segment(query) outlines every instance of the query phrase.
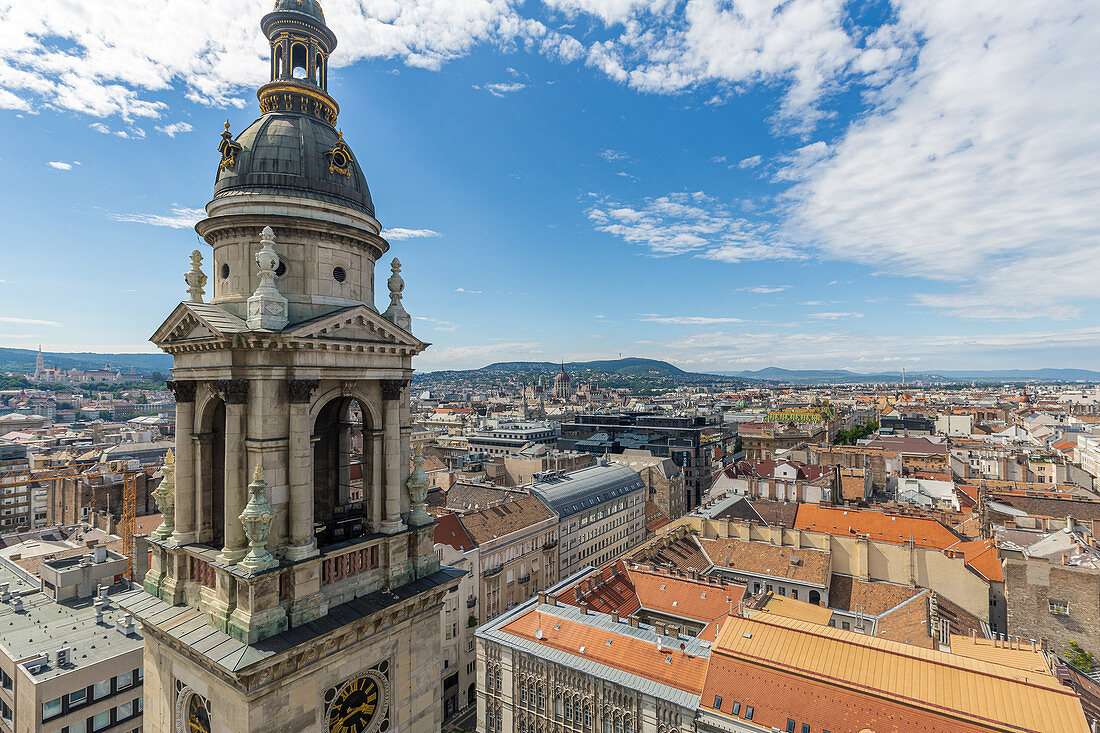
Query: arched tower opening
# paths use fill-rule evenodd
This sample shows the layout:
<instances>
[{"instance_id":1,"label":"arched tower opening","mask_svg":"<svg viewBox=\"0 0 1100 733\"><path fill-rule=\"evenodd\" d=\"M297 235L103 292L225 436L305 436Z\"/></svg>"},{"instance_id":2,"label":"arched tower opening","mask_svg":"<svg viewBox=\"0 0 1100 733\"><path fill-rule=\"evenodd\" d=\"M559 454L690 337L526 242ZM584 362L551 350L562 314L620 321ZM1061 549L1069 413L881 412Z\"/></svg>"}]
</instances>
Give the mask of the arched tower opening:
<instances>
[{"instance_id":1,"label":"arched tower opening","mask_svg":"<svg viewBox=\"0 0 1100 733\"><path fill-rule=\"evenodd\" d=\"M226 410L225 403L215 395L208 401L200 414L196 416L198 462L201 469L197 477L196 498L198 541L219 549L223 546L225 535L225 492Z\"/></svg>"},{"instance_id":2,"label":"arched tower opening","mask_svg":"<svg viewBox=\"0 0 1100 733\"><path fill-rule=\"evenodd\" d=\"M338 397L329 401L318 413L313 430L314 525L318 547L361 537L370 532L369 511L376 490L372 478L373 455L364 450L364 436L372 434L368 414L353 397Z\"/></svg>"},{"instance_id":3,"label":"arched tower opening","mask_svg":"<svg viewBox=\"0 0 1100 733\"><path fill-rule=\"evenodd\" d=\"M292 76L296 79L308 79L308 51L306 46L300 43L292 44L291 51L291 62Z\"/></svg>"}]
</instances>

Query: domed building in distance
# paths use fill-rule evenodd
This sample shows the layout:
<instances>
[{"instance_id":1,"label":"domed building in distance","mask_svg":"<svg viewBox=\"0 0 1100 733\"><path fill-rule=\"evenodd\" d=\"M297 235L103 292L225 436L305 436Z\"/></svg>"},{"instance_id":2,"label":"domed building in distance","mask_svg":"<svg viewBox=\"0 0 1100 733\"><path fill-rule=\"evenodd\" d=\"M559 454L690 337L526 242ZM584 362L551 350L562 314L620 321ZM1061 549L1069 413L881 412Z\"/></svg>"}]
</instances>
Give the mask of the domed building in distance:
<instances>
[{"instance_id":1,"label":"domed building in distance","mask_svg":"<svg viewBox=\"0 0 1100 733\"><path fill-rule=\"evenodd\" d=\"M270 43L270 81L257 91L262 115L236 137L227 122L218 147L213 197L196 229L211 251L191 253L187 300L178 305L150 339L174 358L172 389L176 396L176 452L157 496L165 521L148 540L149 568L122 605L142 623L145 640L145 730L159 733L339 731L343 733L439 732L441 725L439 610L444 596L457 587L460 571L441 567L433 549L434 523L424 510L427 481L422 471L410 472L410 380L413 357L429 346L411 334L411 318L402 304L404 284L396 258L389 263L386 309L376 307L375 265L388 250L360 161L337 126L339 107L328 91L329 60L338 42L316 0L279 0L260 24ZM352 461L362 470L362 492L350 492Z\"/></svg>"}]
</instances>

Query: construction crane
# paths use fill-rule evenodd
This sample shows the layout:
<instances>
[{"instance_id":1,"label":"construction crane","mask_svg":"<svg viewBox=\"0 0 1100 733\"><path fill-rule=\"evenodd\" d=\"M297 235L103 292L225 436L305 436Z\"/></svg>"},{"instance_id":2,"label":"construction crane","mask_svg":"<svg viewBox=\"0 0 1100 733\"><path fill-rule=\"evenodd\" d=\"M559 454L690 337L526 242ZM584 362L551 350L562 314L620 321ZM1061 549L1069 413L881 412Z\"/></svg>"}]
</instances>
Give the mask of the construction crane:
<instances>
[{"instance_id":1,"label":"construction crane","mask_svg":"<svg viewBox=\"0 0 1100 733\"><path fill-rule=\"evenodd\" d=\"M123 475L123 503L121 536L124 554L127 559L127 577L132 579L133 544L136 516L137 477L141 470L131 468L136 461L119 461L99 463L71 464L67 466L43 469L17 469L0 472L0 489L45 481L56 481L85 478L91 479L114 475Z\"/></svg>"}]
</instances>

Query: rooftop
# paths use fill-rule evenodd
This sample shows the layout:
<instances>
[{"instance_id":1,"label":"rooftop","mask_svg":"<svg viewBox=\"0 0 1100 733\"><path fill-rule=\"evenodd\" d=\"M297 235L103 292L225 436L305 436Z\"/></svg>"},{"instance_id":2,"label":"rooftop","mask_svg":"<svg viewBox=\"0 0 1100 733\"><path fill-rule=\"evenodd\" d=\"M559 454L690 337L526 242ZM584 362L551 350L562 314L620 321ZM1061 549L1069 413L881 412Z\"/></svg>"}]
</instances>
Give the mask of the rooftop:
<instances>
[{"instance_id":1,"label":"rooftop","mask_svg":"<svg viewBox=\"0 0 1100 733\"><path fill-rule=\"evenodd\" d=\"M622 464L612 463L582 469L533 484L531 491L564 518L633 492L646 489L645 484L634 470Z\"/></svg>"}]
</instances>

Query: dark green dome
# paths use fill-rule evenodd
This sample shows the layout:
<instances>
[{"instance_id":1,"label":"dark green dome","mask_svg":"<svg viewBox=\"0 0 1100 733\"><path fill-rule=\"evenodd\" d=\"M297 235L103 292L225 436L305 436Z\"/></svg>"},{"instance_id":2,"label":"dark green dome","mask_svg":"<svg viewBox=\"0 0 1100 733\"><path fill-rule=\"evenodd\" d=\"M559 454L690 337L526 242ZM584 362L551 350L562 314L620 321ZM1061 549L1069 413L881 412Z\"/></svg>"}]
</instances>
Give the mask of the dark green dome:
<instances>
[{"instance_id":1,"label":"dark green dome","mask_svg":"<svg viewBox=\"0 0 1100 733\"><path fill-rule=\"evenodd\" d=\"M325 22L324 14L319 3L315 0L276 0L274 8L272 12L278 12L287 11L300 13L311 17L323 23Z\"/></svg>"},{"instance_id":2,"label":"dark green dome","mask_svg":"<svg viewBox=\"0 0 1100 733\"><path fill-rule=\"evenodd\" d=\"M374 207L366 180L354 155L334 128L320 120L304 114L272 112L264 115L239 135L234 142L241 147L235 154L232 164L219 167L214 190L214 199L249 193L272 194L305 198L346 206L374 216ZM294 4L297 0L279 0L285 4Z\"/></svg>"}]
</instances>

